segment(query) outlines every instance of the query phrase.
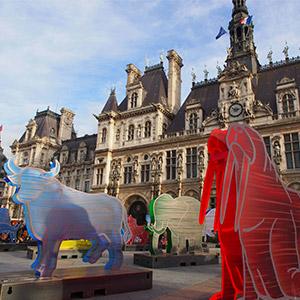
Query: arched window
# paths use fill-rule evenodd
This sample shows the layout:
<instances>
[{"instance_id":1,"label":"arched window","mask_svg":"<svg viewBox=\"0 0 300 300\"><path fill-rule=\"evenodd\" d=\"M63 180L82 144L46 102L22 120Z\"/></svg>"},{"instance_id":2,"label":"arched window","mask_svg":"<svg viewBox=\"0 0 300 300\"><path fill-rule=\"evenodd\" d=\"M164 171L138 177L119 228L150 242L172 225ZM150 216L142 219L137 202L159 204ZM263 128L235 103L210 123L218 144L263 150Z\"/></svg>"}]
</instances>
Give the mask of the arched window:
<instances>
[{"instance_id":1,"label":"arched window","mask_svg":"<svg viewBox=\"0 0 300 300\"><path fill-rule=\"evenodd\" d=\"M107 129L105 128L103 128L102 133L102 143L106 143L107 133Z\"/></svg>"},{"instance_id":2,"label":"arched window","mask_svg":"<svg viewBox=\"0 0 300 300\"><path fill-rule=\"evenodd\" d=\"M146 121L145 126L145 138L151 137L151 121Z\"/></svg>"},{"instance_id":3,"label":"arched window","mask_svg":"<svg viewBox=\"0 0 300 300\"><path fill-rule=\"evenodd\" d=\"M129 125L128 132L128 140L130 141L134 139L134 125Z\"/></svg>"},{"instance_id":4,"label":"arched window","mask_svg":"<svg viewBox=\"0 0 300 300\"><path fill-rule=\"evenodd\" d=\"M134 92L131 97L131 108L133 108L137 106L137 102L138 94L135 92Z\"/></svg>"},{"instance_id":5,"label":"arched window","mask_svg":"<svg viewBox=\"0 0 300 300\"><path fill-rule=\"evenodd\" d=\"M194 130L197 129L197 122L198 118L196 113L191 113L189 119L189 128L190 130Z\"/></svg>"},{"instance_id":6,"label":"arched window","mask_svg":"<svg viewBox=\"0 0 300 300\"><path fill-rule=\"evenodd\" d=\"M283 114L289 114L290 117L292 115L289 113L294 113L295 109L294 102L295 98L290 94L285 94L283 97L282 102L282 106Z\"/></svg>"}]
</instances>

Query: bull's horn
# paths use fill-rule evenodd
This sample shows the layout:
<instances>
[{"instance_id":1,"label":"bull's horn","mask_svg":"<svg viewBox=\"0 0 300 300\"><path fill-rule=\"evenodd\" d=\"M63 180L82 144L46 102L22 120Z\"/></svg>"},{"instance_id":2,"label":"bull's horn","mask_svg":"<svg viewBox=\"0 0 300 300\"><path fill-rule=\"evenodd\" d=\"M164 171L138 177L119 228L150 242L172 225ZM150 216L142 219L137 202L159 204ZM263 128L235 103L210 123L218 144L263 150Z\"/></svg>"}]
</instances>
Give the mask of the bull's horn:
<instances>
[{"instance_id":1,"label":"bull's horn","mask_svg":"<svg viewBox=\"0 0 300 300\"><path fill-rule=\"evenodd\" d=\"M17 174L21 172L22 168L16 165L12 159L10 159L4 164L4 168L6 172L8 175Z\"/></svg>"},{"instance_id":2,"label":"bull's horn","mask_svg":"<svg viewBox=\"0 0 300 300\"><path fill-rule=\"evenodd\" d=\"M60 171L60 163L58 162L59 161L55 159L55 161L50 163L50 168L51 168L49 172L45 173L48 175L52 177L54 177L58 175Z\"/></svg>"}]
</instances>

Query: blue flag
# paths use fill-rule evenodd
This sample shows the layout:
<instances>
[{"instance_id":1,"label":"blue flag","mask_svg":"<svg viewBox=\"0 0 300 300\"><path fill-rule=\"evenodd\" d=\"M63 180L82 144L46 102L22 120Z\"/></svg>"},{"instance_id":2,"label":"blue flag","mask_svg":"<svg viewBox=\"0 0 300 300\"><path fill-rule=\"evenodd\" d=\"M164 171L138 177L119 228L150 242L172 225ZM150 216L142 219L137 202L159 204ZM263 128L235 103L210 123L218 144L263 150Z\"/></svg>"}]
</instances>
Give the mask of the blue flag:
<instances>
[{"instance_id":1,"label":"blue flag","mask_svg":"<svg viewBox=\"0 0 300 300\"><path fill-rule=\"evenodd\" d=\"M221 25L219 32L216 37L216 39L218 39L222 36L227 33L223 27Z\"/></svg>"}]
</instances>

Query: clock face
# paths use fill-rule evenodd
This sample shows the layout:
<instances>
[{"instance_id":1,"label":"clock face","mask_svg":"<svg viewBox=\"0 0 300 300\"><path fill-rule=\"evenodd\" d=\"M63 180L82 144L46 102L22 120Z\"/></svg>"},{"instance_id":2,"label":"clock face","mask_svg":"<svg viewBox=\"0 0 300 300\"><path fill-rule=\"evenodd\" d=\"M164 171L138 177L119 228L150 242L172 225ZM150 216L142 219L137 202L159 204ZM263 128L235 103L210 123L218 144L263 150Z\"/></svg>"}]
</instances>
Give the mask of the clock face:
<instances>
[{"instance_id":1,"label":"clock face","mask_svg":"<svg viewBox=\"0 0 300 300\"><path fill-rule=\"evenodd\" d=\"M239 103L233 103L229 108L229 112L230 116L235 117L237 117L241 115L243 111L243 108L241 104Z\"/></svg>"}]
</instances>

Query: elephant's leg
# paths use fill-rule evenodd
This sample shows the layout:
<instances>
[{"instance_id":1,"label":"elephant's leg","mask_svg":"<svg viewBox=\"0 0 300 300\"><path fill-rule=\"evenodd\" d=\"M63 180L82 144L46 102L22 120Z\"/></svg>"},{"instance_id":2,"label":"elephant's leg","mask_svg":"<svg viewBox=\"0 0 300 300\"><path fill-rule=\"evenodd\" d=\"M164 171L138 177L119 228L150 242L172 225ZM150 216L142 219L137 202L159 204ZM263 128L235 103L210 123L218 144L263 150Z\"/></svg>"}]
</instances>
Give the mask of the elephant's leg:
<instances>
[{"instance_id":1,"label":"elephant's leg","mask_svg":"<svg viewBox=\"0 0 300 300\"><path fill-rule=\"evenodd\" d=\"M153 233L151 240L151 253L153 254L157 254L159 253L158 248L159 239L159 235L155 233Z\"/></svg>"},{"instance_id":2,"label":"elephant's leg","mask_svg":"<svg viewBox=\"0 0 300 300\"><path fill-rule=\"evenodd\" d=\"M242 244L243 242L243 249L245 256L245 261L248 267L255 290L260 298L266 297L269 299L276 299L284 296L281 290L275 268L273 256L271 248L274 242L271 242L272 234L272 226L273 220L269 219L270 220L263 220L261 225L257 226L252 230L246 229L248 230L242 229L240 233ZM286 238L281 235L282 240Z\"/></svg>"},{"instance_id":3,"label":"elephant's leg","mask_svg":"<svg viewBox=\"0 0 300 300\"><path fill-rule=\"evenodd\" d=\"M271 230L271 245L272 256L273 262L279 282L280 286L285 297L300 297L300 273L298 241L297 231L296 224L292 213L284 219L275 220L273 226Z\"/></svg>"},{"instance_id":4,"label":"elephant's leg","mask_svg":"<svg viewBox=\"0 0 300 300\"><path fill-rule=\"evenodd\" d=\"M57 256L58 254L61 241L48 239L47 238L43 240L42 245L42 251L41 256L40 263L39 267L35 269L36 273L35 271L37 277L51 277L52 274L56 267L57 261Z\"/></svg>"},{"instance_id":5,"label":"elephant's leg","mask_svg":"<svg viewBox=\"0 0 300 300\"><path fill-rule=\"evenodd\" d=\"M255 290L250 273L248 266L244 260L244 295L243 299L246 300L259 300L259 298Z\"/></svg>"},{"instance_id":6,"label":"elephant's leg","mask_svg":"<svg viewBox=\"0 0 300 300\"><path fill-rule=\"evenodd\" d=\"M34 262L32 263L31 268L34 269L34 270L39 268L40 264L40 262L42 254L42 243L41 241L37 241L37 256Z\"/></svg>"},{"instance_id":7,"label":"elephant's leg","mask_svg":"<svg viewBox=\"0 0 300 300\"><path fill-rule=\"evenodd\" d=\"M114 232L111 237L111 242L108 248L109 256L109 260L105 266L106 271L107 270L114 269L119 269L121 266L123 261L122 244L122 237L120 233L116 232Z\"/></svg>"},{"instance_id":8,"label":"elephant's leg","mask_svg":"<svg viewBox=\"0 0 300 300\"><path fill-rule=\"evenodd\" d=\"M169 253L175 254L179 254L180 250L180 243L179 236L173 232L172 233L172 245L171 252Z\"/></svg>"},{"instance_id":9,"label":"elephant's leg","mask_svg":"<svg viewBox=\"0 0 300 300\"><path fill-rule=\"evenodd\" d=\"M187 238L186 240L185 236L179 236L179 243L178 252L181 254L186 254L187 252Z\"/></svg>"}]
</instances>

